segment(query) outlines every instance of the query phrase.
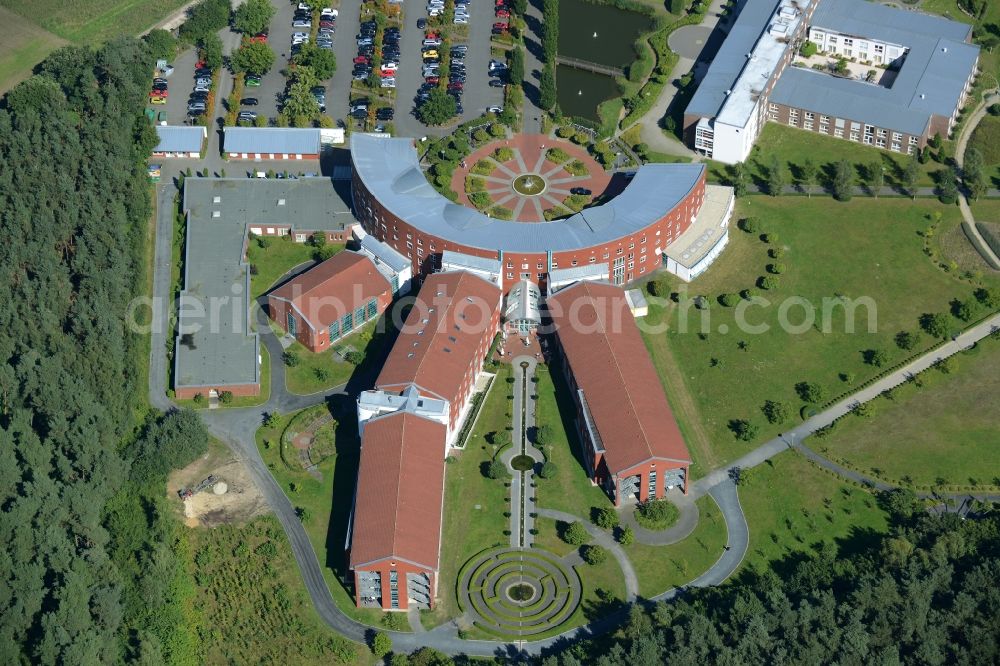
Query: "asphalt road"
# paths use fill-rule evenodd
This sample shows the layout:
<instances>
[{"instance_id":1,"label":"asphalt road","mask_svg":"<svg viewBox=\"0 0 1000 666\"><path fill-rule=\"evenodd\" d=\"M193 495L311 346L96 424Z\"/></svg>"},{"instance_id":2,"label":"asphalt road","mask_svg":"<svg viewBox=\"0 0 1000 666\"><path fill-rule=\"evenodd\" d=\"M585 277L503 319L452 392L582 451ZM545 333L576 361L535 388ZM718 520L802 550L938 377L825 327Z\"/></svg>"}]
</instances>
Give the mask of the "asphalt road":
<instances>
[{"instance_id":1,"label":"asphalt road","mask_svg":"<svg viewBox=\"0 0 1000 666\"><path fill-rule=\"evenodd\" d=\"M183 125L187 118L187 105L194 86L194 72L197 55L195 49L187 49L173 60L174 71L168 79L168 89L170 94L165 105L150 105L154 110L167 110L167 122L171 125Z\"/></svg>"}]
</instances>

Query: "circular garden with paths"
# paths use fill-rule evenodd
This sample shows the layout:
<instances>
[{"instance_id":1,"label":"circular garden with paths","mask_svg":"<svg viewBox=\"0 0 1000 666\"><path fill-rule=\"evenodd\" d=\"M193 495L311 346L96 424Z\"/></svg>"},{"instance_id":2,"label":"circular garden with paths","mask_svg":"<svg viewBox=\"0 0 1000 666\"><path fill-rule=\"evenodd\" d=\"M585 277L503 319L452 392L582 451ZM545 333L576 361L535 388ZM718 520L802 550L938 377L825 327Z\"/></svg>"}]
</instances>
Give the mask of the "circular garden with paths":
<instances>
[{"instance_id":1,"label":"circular garden with paths","mask_svg":"<svg viewBox=\"0 0 1000 666\"><path fill-rule=\"evenodd\" d=\"M453 173L451 187L459 196L459 202L498 219L510 219L525 222L543 222L567 217L587 206L608 188L612 176L584 149L570 142L548 136L518 134L509 139L502 139L485 144L468 156Z\"/></svg>"},{"instance_id":2,"label":"circular garden with paths","mask_svg":"<svg viewBox=\"0 0 1000 666\"><path fill-rule=\"evenodd\" d=\"M580 603L582 592L580 579L575 571L562 565L555 557L536 549L497 548L480 553L469 560L461 570L458 582L458 597L461 608L479 629L501 636L531 637L550 631L569 619Z\"/></svg>"}]
</instances>

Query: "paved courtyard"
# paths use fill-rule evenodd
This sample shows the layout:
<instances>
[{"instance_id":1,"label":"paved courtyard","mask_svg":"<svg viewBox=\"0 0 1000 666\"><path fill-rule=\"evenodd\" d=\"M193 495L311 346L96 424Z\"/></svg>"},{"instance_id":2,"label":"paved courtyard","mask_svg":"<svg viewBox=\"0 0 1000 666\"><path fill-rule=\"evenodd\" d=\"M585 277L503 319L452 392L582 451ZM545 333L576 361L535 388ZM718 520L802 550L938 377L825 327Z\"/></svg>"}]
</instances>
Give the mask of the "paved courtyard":
<instances>
[{"instance_id":1,"label":"paved courtyard","mask_svg":"<svg viewBox=\"0 0 1000 666\"><path fill-rule=\"evenodd\" d=\"M552 210L564 218L574 212L562 204L574 188L589 190L594 199L609 192L612 178L585 149L572 143L539 134L521 134L509 139L489 143L473 152L453 174L452 187L459 195L459 202L496 216L496 209L500 207L512 211L511 218L523 222L546 222L545 211ZM473 183L488 195L488 205L475 205L476 188L466 189L466 182ZM474 169L480 161L493 168L488 173L474 173ZM581 175L574 175L566 167L580 169Z\"/></svg>"}]
</instances>

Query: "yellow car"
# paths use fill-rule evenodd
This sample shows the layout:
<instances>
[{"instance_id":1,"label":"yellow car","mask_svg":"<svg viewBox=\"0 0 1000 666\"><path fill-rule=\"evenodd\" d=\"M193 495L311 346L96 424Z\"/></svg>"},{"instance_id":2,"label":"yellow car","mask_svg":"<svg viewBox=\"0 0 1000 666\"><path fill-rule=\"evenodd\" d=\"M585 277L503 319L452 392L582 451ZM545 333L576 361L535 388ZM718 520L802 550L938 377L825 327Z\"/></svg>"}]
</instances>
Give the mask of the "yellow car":
<instances>
[{"instance_id":1,"label":"yellow car","mask_svg":"<svg viewBox=\"0 0 1000 666\"><path fill-rule=\"evenodd\" d=\"M423 53L423 59L427 60L428 59L438 58L439 54L436 50L431 50Z\"/></svg>"},{"instance_id":2,"label":"yellow car","mask_svg":"<svg viewBox=\"0 0 1000 666\"><path fill-rule=\"evenodd\" d=\"M157 104L161 105L167 103L167 99L164 97L154 97L149 100L153 104Z\"/></svg>"}]
</instances>

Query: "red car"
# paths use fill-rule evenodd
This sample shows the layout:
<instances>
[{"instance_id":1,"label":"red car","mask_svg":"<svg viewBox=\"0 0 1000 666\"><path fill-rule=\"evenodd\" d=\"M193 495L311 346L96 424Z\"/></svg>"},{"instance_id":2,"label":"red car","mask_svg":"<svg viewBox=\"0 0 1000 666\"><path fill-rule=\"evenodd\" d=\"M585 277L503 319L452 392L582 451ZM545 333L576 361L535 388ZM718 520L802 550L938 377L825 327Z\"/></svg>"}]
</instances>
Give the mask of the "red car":
<instances>
[{"instance_id":1,"label":"red car","mask_svg":"<svg viewBox=\"0 0 1000 666\"><path fill-rule=\"evenodd\" d=\"M425 39L440 39L440 33L432 31L428 31L425 35Z\"/></svg>"},{"instance_id":2,"label":"red car","mask_svg":"<svg viewBox=\"0 0 1000 666\"><path fill-rule=\"evenodd\" d=\"M206 63L202 60L196 61L196 65L195 69L202 69L207 68L207 67Z\"/></svg>"},{"instance_id":3,"label":"red car","mask_svg":"<svg viewBox=\"0 0 1000 666\"><path fill-rule=\"evenodd\" d=\"M268 37L267 33L260 33L248 38L248 42L253 43L267 43Z\"/></svg>"},{"instance_id":4,"label":"red car","mask_svg":"<svg viewBox=\"0 0 1000 666\"><path fill-rule=\"evenodd\" d=\"M464 84L460 82L454 82L448 84L447 89L450 90L463 90Z\"/></svg>"},{"instance_id":5,"label":"red car","mask_svg":"<svg viewBox=\"0 0 1000 666\"><path fill-rule=\"evenodd\" d=\"M509 24L502 22L497 22L493 24L493 29L496 30L500 30L505 31L509 28Z\"/></svg>"},{"instance_id":6,"label":"red car","mask_svg":"<svg viewBox=\"0 0 1000 666\"><path fill-rule=\"evenodd\" d=\"M505 8L501 7L496 9L496 16L499 18L508 18L510 15L510 11Z\"/></svg>"},{"instance_id":7,"label":"red car","mask_svg":"<svg viewBox=\"0 0 1000 666\"><path fill-rule=\"evenodd\" d=\"M324 28L334 28L336 23L332 20L324 20L319 22L319 27Z\"/></svg>"},{"instance_id":8,"label":"red car","mask_svg":"<svg viewBox=\"0 0 1000 666\"><path fill-rule=\"evenodd\" d=\"M365 56L358 56L353 59L353 64L370 64L370 59Z\"/></svg>"},{"instance_id":9,"label":"red car","mask_svg":"<svg viewBox=\"0 0 1000 666\"><path fill-rule=\"evenodd\" d=\"M436 76L431 76L429 77L425 77L425 82L429 84L435 85L439 84L440 80L440 78Z\"/></svg>"},{"instance_id":10,"label":"red car","mask_svg":"<svg viewBox=\"0 0 1000 666\"><path fill-rule=\"evenodd\" d=\"M397 70L393 69L388 70L384 70L380 71L380 76L383 78L392 78L396 76Z\"/></svg>"},{"instance_id":11,"label":"red car","mask_svg":"<svg viewBox=\"0 0 1000 666\"><path fill-rule=\"evenodd\" d=\"M169 96L167 89L159 90L154 89L149 93L149 97L152 98L157 97L161 97L165 98Z\"/></svg>"},{"instance_id":12,"label":"red car","mask_svg":"<svg viewBox=\"0 0 1000 666\"><path fill-rule=\"evenodd\" d=\"M495 4L497 8L498 7L502 7L506 8L507 7L506 0L496 0Z\"/></svg>"}]
</instances>

